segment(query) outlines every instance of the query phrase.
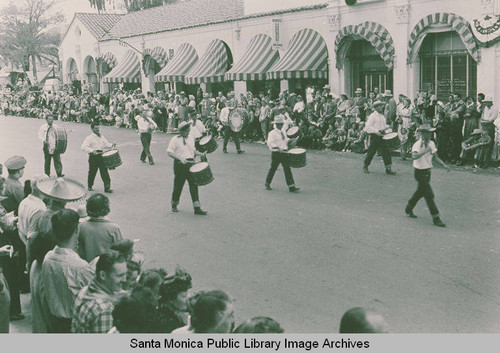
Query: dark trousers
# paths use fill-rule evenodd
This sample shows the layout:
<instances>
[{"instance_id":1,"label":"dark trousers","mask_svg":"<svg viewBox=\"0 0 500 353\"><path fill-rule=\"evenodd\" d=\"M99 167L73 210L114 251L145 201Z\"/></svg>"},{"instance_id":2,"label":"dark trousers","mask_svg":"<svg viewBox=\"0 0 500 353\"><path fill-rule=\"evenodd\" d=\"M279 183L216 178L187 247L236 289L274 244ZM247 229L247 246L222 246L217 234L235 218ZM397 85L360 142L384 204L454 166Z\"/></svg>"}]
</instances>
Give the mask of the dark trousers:
<instances>
[{"instance_id":1,"label":"dark trousers","mask_svg":"<svg viewBox=\"0 0 500 353\"><path fill-rule=\"evenodd\" d=\"M105 189L110 189L111 183L110 177L108 171L103 162L102 155L98 154L98 155L89 154L89 161L88 184L89 189L94 185L94 181L98 170L100 171L100 174L104 184Z\"/></svg>"},{"instance_id":2,"label":"dark trousers","mask_svg":"<svg viewBox=\"0 0 500 353\"><path fill-rule=\"evenodd\" d=\"M44 171L46 175L50 176L51 166L51 160L53 159L54 163L54 167L57 175L59 178L62 174L62 165L61 158L59 153L49 154L48 149L45 145L43 149L44 155Z\"/></svg>"},{"instance_id":3,"label":"dark trousers","mask_svg":"<svg viewBox=\"0 0 500 353\"><path fill-rule=\"evenodd\" d=\"M150 152L150 146L152 137L152 133L142 133L140 134L140 138L142 145L143 149L140 158L143 161L145 161L146 157L148 158L150 162L153 162L153 158Z\"/></svg>"},{"instance_id":4,"label":"dark trousers","mask_svg":"<svg viewBox=\"0 0 500 353\"><path fill-rule=\"evenodd\" d=\"M444 127L437 130L437 145L438 151L437 153L440 159L444 161L448 161L449 160L450 142L450 134L449 127Z\"/></svg>"},{"instance_id":5,"label":"dark trousers","mask_svg":"<svg viewBox=\"0 0 500 353\"><path fill-rule=\"evenodd\" d=\"M167 126L168 117L166 116L159 116L158 119L157 126L158 124L158 129L163 132L166 132Z\"/></svg>"},{"instance_id":6,"label":"dark trousers","mask_svg":"<svg viewBox=\"0 0 500 353\"><path fill-rule=\"evenodd\" d=\"M182 164L179 160L175 159L174 162L174 187L171 202L172 206L178 206L180 198L186 180L188 181L190 193L194 208L195 207L200 207L198 188L198 186L194 184L190 174L189 169L193 164L193 163Z\"/></svg>"},{"instance_id":7,"label":"dark trousers","mask_svg":"<svg viewBox=\"0 0 500 353\"><path fill-rule=\"evenodd\" d=\"M490 143L488 145L484 146L483 150L479 155L479 161L481 165L487 167L489 164L493 151L495 143L495 127L493 123L483 123L481 124L484 130L487 131L491 139Z\"/></svg>"},{"instance_id":8,"label":"dark trousers","mask_svg":"<svg viewBox=\"0 0 500 353\"><path fill-rule=\"evenodd\" d=\"M71 319L63 318L59 318L52 315L51 316L51 321L52 327L49 333L71 333L71 324L72 320Z\"/></svg>"},{"instance_id":9,"label":"dark trousers","mask_svg":"<svg viewBox=\"0 0 500 353\"><path fill-rule=\"evenodd\" d=\"M5 231L0 239L0 247L8 244L13 246L14 250L12 258L8 256L0 256L0 266L3 268L3 272L6 282L7 280L10 299L10 307L9 309L10 315L16 315L21 313L21 309L20 292L23 281L25 264L25 258L24 261L20 257L20 253L22 257L23 250L22 248L24 245L20 239L17 230L9 231Z\"/></svg>"},{"instance_id":10,"label":"dark trousers","mask_svg":"<svg viewBox=\"0 0 500 353\"><path fill-rule=\"evenodd\" d=\"M270 185L277 169L280 163L283 167L286 182L289 188L295 186L293 176L289 165L288 158L288 154L280 152L272 152L271 161L271 166L267 175L266 180L266 185Z\"/></svg>"},{"instance_id":11,"label":"dark trousers","mask_svg":"<svg viewBox=\"0 0 500 353\"><path fill-rule=\"evenodd\" d=\"M391 167L392 163L392 158L389 151L386 147L382 137L375 134L370 134L370 142L366 156L364 162L364 164L367 168L370 164L377 151L380 151L384 162L385 167L387 168Z\"/></svg>"},{"instance_id":12,"label":"dark trousers","mask_svg":"<svg viewBox=\"0 0 500 353\"><path fill-rule=\"evenodd\" d=\"M434 201L434 194L430 184L431 173L431 169L415 169L414 174L416 180L418 184L417 190L415 192L408 202L408 207L412 210L420 199L423 197L425 200L432 216L438 216L439 212L436 205Z\"/></svg>"},{"instance_id":13,"label":"dark trousers","mask_svg":"<svg viewBox=\"0 0 500 353\"><path fill-rule=\"evenodd\" d=\"M461 127L453 126L450 130L450 138L449 142L450 152L450 159L453 161L459 160L461 152L462 148L461 145L463 138L462 134Z\"/></svg>"},{"instance_id":14,"label":"dark trousers","mask_svg":"<svg viewBox=\"0 0 500 353\"><path fill-rule=\"evenodd\" d=\"M238 135L238 133L233 131L229 126L225 126L224 129L225 129L224 133L223 150L227 150L227 146L229 141L229 138L232 137L234 142L236 146L237 151L240 151L240 143Z\"/></svg>"}]
</instances>

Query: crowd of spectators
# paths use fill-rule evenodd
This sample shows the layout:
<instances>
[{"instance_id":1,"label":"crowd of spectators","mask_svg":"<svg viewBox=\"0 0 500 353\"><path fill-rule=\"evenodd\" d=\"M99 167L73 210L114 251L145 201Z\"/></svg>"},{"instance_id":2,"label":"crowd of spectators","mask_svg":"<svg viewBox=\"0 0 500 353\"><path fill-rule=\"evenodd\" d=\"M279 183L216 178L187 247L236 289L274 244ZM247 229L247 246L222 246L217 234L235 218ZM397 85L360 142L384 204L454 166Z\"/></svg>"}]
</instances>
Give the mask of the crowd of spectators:
<instances>
[{"instance_id":1,"label":"crowd of spectators","mask_svg":"<svg viewBox=\"0 0 500 353\"><path fill-rule=\"evenodd\" d=\"M130 91L115 89L112 93L102 94L85 91L77 95L67 88L56 92L31 90L27 87L16 90L5 89L0 92L0 113L37 118L50 114L59 120L86 123L97 122L104 125L137 129L137 118L146 110L150 110L160 132L174 132L181 121L189 119L189 111L196 110L199 119L205 126L208 133L220 138L222 133L221 110L232 100L247 111L239 138L243 140L264 143L275 115L284 114L288 119L287 126L296 125L299 129L298 147L365 153L369 142L363 129L366 120L373 110L373 103L380 100L386 103L384 114L393 131L398 133L401 144L398 152L403 160L409 157L418 125L429 124L437 129L435 138L440 158L447 163L472 164L476 167L487 168L491 159L500 160L499 151L500 122L497 109L490 98L481 93L476 97L462 97L459 93L450 94L446 101L439 101L436 96L423 91L418 93L413 100L401 94L395 98L390 90L379 92L377 88L367 94L358 88L350 99L345 93L338 97L327 87L306 88L304 96L285 91L275 95L272 91L242 94L236 98L233 92L213 94L200 91L195 95L175 94L162 92L144 94L140 90Z\"/></svg>"}]
</instances>

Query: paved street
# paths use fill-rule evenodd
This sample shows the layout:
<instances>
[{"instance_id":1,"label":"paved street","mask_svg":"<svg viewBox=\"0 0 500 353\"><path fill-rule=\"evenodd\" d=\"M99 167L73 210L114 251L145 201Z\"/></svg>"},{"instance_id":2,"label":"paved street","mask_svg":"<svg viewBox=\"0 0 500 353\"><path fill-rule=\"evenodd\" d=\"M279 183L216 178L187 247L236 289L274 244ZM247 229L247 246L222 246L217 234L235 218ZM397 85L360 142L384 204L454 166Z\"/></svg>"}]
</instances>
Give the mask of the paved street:
<instances>
[{"instance_id":1,"label":"paved street","mask_svg":"<svg viewBox=\"0 0 500 353\"><path fill-rule=\"evenodd\" d=\"M205 217L194 216L186 184L177 215L171 212L169 204L173 181L172 160L165 154L170 135L156 133L153 137L152 151L156 165L150 166L139 161L141 148L137 132L101 126L102 133L108 140L117 142L123 165L112 172L111 219L120 225L126 238L140 239L135 248L147 254L146 267L165 267L171 271L178 262L192 275L194 289L223 289L234 297L237 323L254 316L270 316L280 322L287 332L337 332L342 313L354 306L372 307L385 316L392 332L431 333L500 332L500 170L474 171L456 167L449 174L442 168L434 169L431 182L446 228L435 227L423 200L415 208L418 219L407 218L402 209L416 186L410 162L394 158L395 176L385 175L381 157L375 157L370 174L362 174L362 155L328 152L312 152L308 154L308 167L293 170L296 183L303 191L297 195L287 191L281 167L276 174L272 191L264 190L264 181L270 162L270 151L260 144L243 144L246 155L238 156L231 142L228 155L222 155L222 142L209 160L215 179L213 183L200 189L201 206L210 213ZM37 132L43 120L2 117L0 121L0 160L2 164L10 155L21 154L28 160L24 177L43 171L43 155ZM86 184L88 166L86 154L79 149L90 130L89 126L73 123L61 123L70 132L67 152L63 156L64 173ZM95 184L96 193L104 190L99 175Z\"/></svg>"}]
</instances>

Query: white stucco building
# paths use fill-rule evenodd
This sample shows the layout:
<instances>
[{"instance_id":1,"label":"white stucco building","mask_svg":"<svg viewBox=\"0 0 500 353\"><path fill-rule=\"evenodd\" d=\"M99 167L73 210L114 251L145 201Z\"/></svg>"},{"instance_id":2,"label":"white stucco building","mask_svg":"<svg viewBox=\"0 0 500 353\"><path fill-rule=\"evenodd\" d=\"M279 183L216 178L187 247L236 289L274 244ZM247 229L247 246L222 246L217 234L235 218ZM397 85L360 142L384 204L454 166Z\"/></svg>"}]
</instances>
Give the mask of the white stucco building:
<instances>
[{"instance_id":1,"label":"white stucco building","mask_svg":"<svg viewBox=\"0 0 500 353\"><path fill-rule=\"evenodd\" d=\"M131 88L138 84L144 92L166 88L193 91L200 85L206 92L233 89L237 92L270 88L301 91L309 84L323 85L328 83L334 92L351 94L358 86L368 91L378 87L381 91L388 89L414 97L418 90L428 90L445 100L450 90L466 96L482 92L500 101L500 47L497 43L500 5L498 0L333 0L304 7L256 13L245 13L249 0L184 0L175 4L124 15L76 14L60 46L60 55L65 83L80 79L84 85L100 82L100 90L106 90L114 84L122 83Z\"/></svg>"}]
</instances>

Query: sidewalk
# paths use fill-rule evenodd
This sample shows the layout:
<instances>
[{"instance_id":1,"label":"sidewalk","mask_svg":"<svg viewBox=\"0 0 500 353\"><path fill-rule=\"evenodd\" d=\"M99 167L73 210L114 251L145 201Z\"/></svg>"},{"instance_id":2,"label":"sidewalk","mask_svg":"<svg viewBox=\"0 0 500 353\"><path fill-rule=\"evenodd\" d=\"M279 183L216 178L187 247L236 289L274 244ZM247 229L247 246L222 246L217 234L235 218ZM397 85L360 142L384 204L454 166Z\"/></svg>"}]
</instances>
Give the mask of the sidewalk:
<instances>
[{"instance_id":1,"label":"sidewalk","mask_svg":"<svg viewBox=\"0 0 500 353\"><path fill-rule=\"evenodd\" d=\"M21 294L21 304L22 312L25 317L23 320L15 321L10 321L10 333L32 333L31 321L32 323L31 308L31 294L27 294Z\"/></svg>"}]
</instances>

